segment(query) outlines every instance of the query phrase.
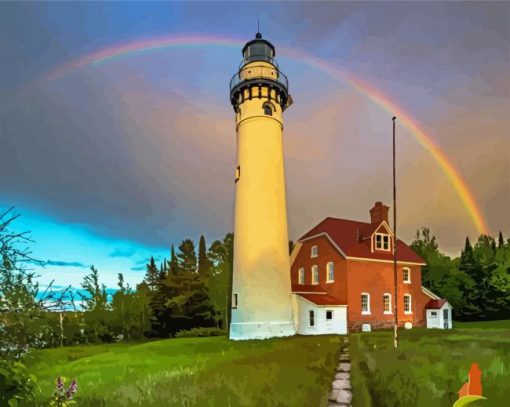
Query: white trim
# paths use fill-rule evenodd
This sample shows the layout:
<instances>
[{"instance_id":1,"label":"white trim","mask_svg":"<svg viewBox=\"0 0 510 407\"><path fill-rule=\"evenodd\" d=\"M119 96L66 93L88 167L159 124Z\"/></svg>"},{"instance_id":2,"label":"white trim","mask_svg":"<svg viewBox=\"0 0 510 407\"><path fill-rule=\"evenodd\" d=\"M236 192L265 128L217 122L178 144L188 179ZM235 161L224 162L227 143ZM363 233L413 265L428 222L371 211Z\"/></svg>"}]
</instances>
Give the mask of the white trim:
<instances>
[{"instance_id":1,"label":"white trim","mask_svg":"<svg viewBox=\"0 0 510 407\"><path fill-rule=\"evenodd\" d=\"M311 270L311 285L318 285L319 283L320 276L319 273L318 265L312 265ZM317 279L315 282L315 274L317 274ZM317 273L315 273L315 270L317 270Z\"/></svg>"},{"instance_id":2,"label":"white trim","mask_svg":"<svg viewBox=\"0 0 510 407\"><path fill-rule=\"evenodd\" d=\"M372 235L379 229L381 225L384 225L387 230L392 237L394 238L394 235L390 227L386 221L384 220L382 220L382 221L379 225L374 231Z\"/></svg>"},{"instance_id":3,"label":"white trim","mask_svg":"<svg viewBox=\"0 0 510 407\"><path fill-rule=\"evenodd\" d=\"M411 284L411 269L408 267L403 267L402 273L403 275L403 283L406 284ZM406 280L405 278L404 271L408 270L408 279Z\"/></svg>"},{"instance_id":4,"label":"white trim","mask_svg":"<svg viewBox=\"0 0 510 407\"><path fill-rule=\"evenodd\" d=\"M348 258L347 257L343 251L340 248L331 238L326 232L323 232L316 235L311 236L307 238L299 240L299 242L303 242L319 237L325 236L329 241L338 251L344 258Z\"/></svg>"},{"instance_id":5,"label":"white trim","mask_svg":"<svg viewBox=\"0 0 510 407\"><path fill-rule=\"evenodd\" d=\"M383 296L383 314L385 315L389 315L393 314L392 309L392 297L391 293L384 293ZM389 296L389 311L385 311L384 308L384 298L385 296Z\"/></svg>"},{"instance_id":6,"label":"white trim","mask_svg":"<svg viewBox=\"0 0 510 407\"><path fill-rule=\"evenodd\" d=\"M349 256L345 258L348 260L368 261L369 261L388 263L389 263L393 264L393 260L389 260L375 259L356 257L351 257ZM424 266L427 264L425 263L418 263L403 261L397 261L397 264L404 265L415 265Z\"/></svg>"},{"instance_id":7,"label":"white trim","mask_svg":"<svg viewBox=\"0 0 510 407\"><path fill-rule=\"evenodd\" d=\"M326 268L326 283L333 283L334 281L334 276L335 270L334 263L335 262L331 261L327 263ZM329 278L330 270L330 265L332 265L333 269L333 279L330 280Z\"/></svg>"},{"instance_id":8,"label":"white trim","mask_svg":"<svg viewBox=\"0 0 510 407\"><path fill-rule=\"evenodd\" d=\"M360 296L361 306L361 314L364 315L371 315L370 298L370 294L366 292L362 292ZM363 304L361 300L364 294L365 295L368 297L367 302L367 306L368 310L367 311L363 311Z\"/></svg>"},{"instance_id":9,"label":"white trim","mask_svg":"<svg viewBox=\"0 0 510 407\"><path fill-rule=\"evenodd\" d=\"M441 299L441 298L425 287L423 286L422 285L421 290L422 292L431 298L436 300Z\"/></svg>"},{"instance_id":10,"label":"white trim","mask_svg":"<svg viewBox=\"0 0 510 407\"><path fill-rule=\"evenodd\" d=\"M301 247L302 247L302 243L298 242L294 245L294 246L290 255L290 265L292 266L298 254Z\"/></svg>"},{"instance_id":11,"label":"white trim","mask_svg":"<svg viewBox=\"0 0 510 407\"><path fill-rule=\"evenodd\" d=\"M373 261L378 262L389 263L393 264L393 260L372 259L368 258L348 256L343 252L340 248L331 238L326 232L322 232L322 233L315 235L309 237L304 239L299 240L297 244L303 244L301 243L318 237L325 236L329 241L345 259L351 260L368 261ZM427 263L420 263L404 261L397 261L397 264L401 264L425 266ZM295 256L291 263L292 264L295 259ZM294 255L294 249L291 254Z\"/></svg>"},{"instance_id":12,"label":"white trim","mask_svg":"<svg viewBox=\"0 0 510 407\"><path fill-rule=\"evenodd\" d=\"M413 313L412 308L412 295L408 293L407 293L403 295L404 301L404 314L408 315ZM409 299L409 311L406 311L405 308L405 298L408 297Z\"/></svg>"},{"instance_id":13,"label":"white trim","mask_svg":"<svg viewBox=\"0 0 510 407\"><path fill-rule=\"evenodd\" d=\"M291 293L296 294L314 294L323 295L327 295L327 292L317 292L311 291L313 292L299 291L294 291Z\"/></svg>"}]
</instances>

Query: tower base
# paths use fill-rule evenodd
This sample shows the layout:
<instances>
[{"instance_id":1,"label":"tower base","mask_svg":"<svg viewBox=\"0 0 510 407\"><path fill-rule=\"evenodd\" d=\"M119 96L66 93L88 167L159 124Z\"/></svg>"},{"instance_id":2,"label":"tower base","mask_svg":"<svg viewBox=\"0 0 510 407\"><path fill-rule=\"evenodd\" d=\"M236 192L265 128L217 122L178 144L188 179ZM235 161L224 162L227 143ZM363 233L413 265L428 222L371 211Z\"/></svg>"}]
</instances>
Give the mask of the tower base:
<instances>
[{"instance_id":1,"label":"tower base","mask_svg":"<svg viewBox=\"0 0 510 407\"><path fill-rule=\"evenodd\" d=\"M251 322L231 323L230 330L229 339L234 340L268 339L275 337L284 337L296 335L295 327L293 322L271 322Z\"/></svg>"}]
</instances>

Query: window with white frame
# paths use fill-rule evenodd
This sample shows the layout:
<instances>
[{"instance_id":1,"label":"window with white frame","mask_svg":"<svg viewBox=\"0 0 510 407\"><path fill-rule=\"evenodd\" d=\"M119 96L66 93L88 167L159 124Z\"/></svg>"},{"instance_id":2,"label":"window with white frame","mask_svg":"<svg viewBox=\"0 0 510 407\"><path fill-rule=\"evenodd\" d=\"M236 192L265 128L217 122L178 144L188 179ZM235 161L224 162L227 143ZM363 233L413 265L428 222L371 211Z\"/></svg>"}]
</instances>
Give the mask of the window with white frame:
<instances>
[{"instance_id":1,"label":"window with white frame","mask_svg":"<svg viewBox=\"0 0 510 407\"><path fill-rule=\"evenodd\" d=\"M305 272L304 268L300 268L298 271L298 284L303 285L305 284Z\"/></svg>"},{"instance_id":2,"label":"window with white frame","mask_svg":"<svg viewBox=\"0 0 510 407\"><path fill-rule=\"evenodd\" d=\"M376 249L381 250L390 251L390 241L389 236L388 234L376 233L375 238L375 245Z\"/></svg>"},{"instance_id":3,"label":"window with white frame","mask_svg":"<svg viewBox=\"0 0 510 407\"><path fill-rule=\"evenodd\" d=\"M404 313L407 314L411 314L412 312L412 299L410 294L404 294Z\"/></svg>"},{"instance_id":4,"label":"window with white frame","mask_svg":"<svg viewBox=\"0 0 510 407\"><path fill-rule=\"evenodd\" d=\"M370 314L370 295L367 293L362 293L361 296L361 313L364 314Z\"/></svg>"},{"instance_id":5,"label":"window with white frame","mask_svg":"<svg viewBox=\"0 0 510 407\"><path fill-rule=\"evenodd\" d=\"M311 276L312 284L314 284L314 285L319 283L319 270L317 265L313 265L311 269Z\"/></svg>"},{"instance_id":6,"label":"window with white frame","mask_svg":"<svg viewBox=\"0 0 510 407\"><path fill-rule=\"evenodd\" d=\"M383 296L383 313L386 314L392 314L391 305L391 294L387 293L386 292Z\"/></svg>"},{"instance_id":7,"label":"window with white frame","mask_svg":"<svg viewBox=\"0 0 510 407\"><path fill-rule=\"evenodd\" d=\"M312 246L311 249L311 257L313 258L318 256L318 246Z\"/></svg>"},{"instance_id":8,"label":"window with white frame","mask_svg":"<svg viewBox=\"0 0 510 407\"><path fill-rule=\"evenodd\" d=\"M403 282L409 284L411 283L411 272L409 268L408 267L404 267L403 270Z\"/></svg>"},{"instance_id":9,"label":"window with white frame","mask_svg":"<svg viewBox=\"0 0 510 407\"><path fill-rule=\"evenodd\" d=\"M327 279L326 281L327 283L334 282L334 263L332 262L328 262L327 265Z\"/></svg>"}]
</instances>

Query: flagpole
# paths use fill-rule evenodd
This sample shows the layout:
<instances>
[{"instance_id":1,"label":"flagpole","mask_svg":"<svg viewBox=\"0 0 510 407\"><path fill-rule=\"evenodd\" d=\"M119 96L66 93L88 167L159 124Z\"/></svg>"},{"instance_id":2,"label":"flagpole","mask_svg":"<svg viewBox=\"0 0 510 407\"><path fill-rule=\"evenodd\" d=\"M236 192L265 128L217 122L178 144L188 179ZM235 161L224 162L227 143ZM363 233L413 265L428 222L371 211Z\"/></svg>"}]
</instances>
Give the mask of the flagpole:
<instances>
[{"instance_id":1,"label":"flagpole","mask_svg":"<svg viewBox=\"0 0 510 407\"><path fill-rule=\"evenodd\" d=\"M392 118L393 124L393 231L394 235L393 246L393 261L394 283L394 347L398 349L398 335L397 331L398 327L398 301L397 278L397 223L396 200L396 158L395 135L396 116Z\"/></svg>"}]
</instances>

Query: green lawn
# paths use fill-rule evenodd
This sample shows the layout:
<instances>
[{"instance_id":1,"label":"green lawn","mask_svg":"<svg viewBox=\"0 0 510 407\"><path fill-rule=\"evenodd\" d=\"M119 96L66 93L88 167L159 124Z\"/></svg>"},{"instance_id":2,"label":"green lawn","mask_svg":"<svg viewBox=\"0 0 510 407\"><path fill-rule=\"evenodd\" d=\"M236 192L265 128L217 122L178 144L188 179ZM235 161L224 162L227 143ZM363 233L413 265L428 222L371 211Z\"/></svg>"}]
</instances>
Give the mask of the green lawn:
<instances>
[{"instance_id":1,"label":"green lawn","mask_svg":"<svg viewBox=\"0 0 510 407\"><path fill-rule=\"evenodd\" d=\"M154 341L138 344L120 344L72 347L34 351L26 360L30 372L35 374L39 381L41 392L38 405L47 406L57 376L61 375L67 378L66 383L72 378L77 378L79 406L293 406L326 406L331 383L340 346L340 336L322 336L318 337L299 337L254 341L232 342L223 337L172 339Z\"/></svg>"},{"instance_id":2,"label":"green lawn","mask_svg":"<svg viewBox=\"0 0 510 407\"><path fill-rule=\"evenodd\" d=\"M351 354L353 361L352 383L354 390L353 406L359 407L382 406L414 406L418 407L445 406L451 407L458 398L457 392L466 380L471 363L478 363L482 371L482 380L483 394L488 400L477 402L472 406L508 406L510 393L510 321L496 321L472 323L454 323L455 329L447 331L416 328L409 330L399 330L399 348L395 351L392 339L393 331L380 331L369 333L359 333L350 335Z\"/></svg>"}]
</instances>

